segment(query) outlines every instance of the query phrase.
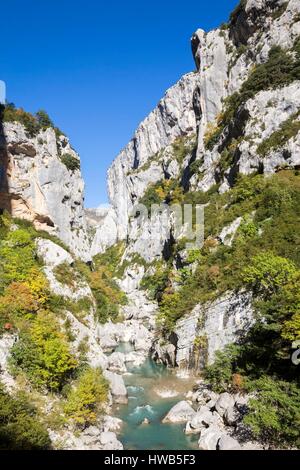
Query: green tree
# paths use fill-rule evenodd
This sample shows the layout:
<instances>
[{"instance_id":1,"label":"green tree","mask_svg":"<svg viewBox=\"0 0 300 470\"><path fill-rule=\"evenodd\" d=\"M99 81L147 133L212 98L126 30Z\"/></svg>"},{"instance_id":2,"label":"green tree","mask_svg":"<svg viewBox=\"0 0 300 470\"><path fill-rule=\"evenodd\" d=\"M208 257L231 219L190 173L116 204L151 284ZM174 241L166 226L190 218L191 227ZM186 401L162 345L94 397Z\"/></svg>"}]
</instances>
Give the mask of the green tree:
<instances>
[{"instance_id":1,"label":"green tree","mask_svg":"<svg viewBox=\"0 0 300 470\"><path fill-rule=\"evenodd\" d=\"M15 396L12 396L5 392L1 383L0 386L0 450L44 450L50 448L51 442L47 431L38 418L37 411L29 402L25 395L20 393Z\"/></svg>"},{"instance_id":2,"label":"green tree","mask_svg":"<svg viewBox=\"0 0 300 470\"><path fill-rule=\"evenodd\" d=\"M283 286L289 282L297 272L296 268L293 262L285 258L275 255L271 252L262 252L253 258L251 265L249 267L245 268L242 274L243 281L247 284L257 293L267 296L276 292Z\"/></svg>"},{"instance_id":3,"label":"green tree","mask_svg":"<svg viewBox=\"0 0 300 470\"><path fill-rule=\"evenodd\" d=\"M47 112L43 110L40 110L36 112L36 116L39 126L43 129L49 128L50 127L54 127L54 125Z\"/></svg>"},{"instance_id":4,"label":"green tree","mask_svg":"<svg viewBox=\"0 0 300 470\"><path fill-rule=\"evenodd\" d=\"M99 415L102 411L103 407L107 400L108 389L109 389L106 379L104 378L100 369L87 368L76 382L68 395L64 410L67 416L74 421L74 423L80 427L84 427L88 425L95 424Z\"/></svg>"},{"instance_id":5,"label":"green tree","mask_svg":"<svg viewBox=\"0 0 300 470\"><path fill-rule=\"evenodd\" d=\"M291 383L267 376L263 376L257 380L249 383L248 386L249 391L255 392L259 397L250 400L249 407L249 412L243 421L250 426L255 436L277 446L286 445L288 444L299 447L300 445L300 390L296 383Z\"/></svg>"},{"instance_id":6,"label":"green tree","mask_svg":"<svg viewBox=\"0 0 300 470\"><path fill-rule=\"evenodd\" d=\"M51 312L40 311L37 316L30 326L21 333L20 339L12 349L11 354L11 361L14 371L20 369L24 371L33 384L39 387L46 387L51 390L57 390L61 388L77 365L77 361L70 352L66 337L61 331L55 317Z\"/></svg>"}]
</instances>

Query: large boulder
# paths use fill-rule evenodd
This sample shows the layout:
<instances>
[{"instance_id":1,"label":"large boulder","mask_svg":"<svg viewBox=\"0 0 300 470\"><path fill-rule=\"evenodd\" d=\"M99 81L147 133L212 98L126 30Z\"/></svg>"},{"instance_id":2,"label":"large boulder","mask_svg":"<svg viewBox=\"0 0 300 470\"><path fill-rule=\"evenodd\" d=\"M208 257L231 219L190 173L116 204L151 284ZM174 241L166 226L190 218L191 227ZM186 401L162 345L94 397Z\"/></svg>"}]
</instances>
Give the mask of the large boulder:
<instances>
[{"instance_id":1,"label":"large boulder","mask_svg":"<svg viewBox=\"0 0 300 470\"><path fill-rule=\"evenodd\" d=\"M113 352L108 358L108 369L115 372L125 373L127 371L125 363L125 356L123 353L119 352Z\"/></svg>"},{"instance_id":2,"label":"large boulder","mask_svg":"<svg viewBox=\"0 0 300 470\"><path fill-rule=\"evenodd\" d=\"M239 420L241 416L241 415L236 407L235 406L233 407L227 408L224 414L223 418L226 424L230 426L234 426Z\"/></svg>"},{"instance_id":3,"label":"large boulder","mask_svg":"<svg viewBox=\"0 0 300 470\"><path fill-rule=\"evenodd\" d=\"M220 417L217 413L212 413L209 408L205 406L201 406L199 410L195 413L191 420L187 424L185 430L186 434L195 434L200 433L201 429L206 428L212 425L222 425L222 421Z\"/></svg>"},{"instance_id":4,"label":"large boulder","mask_svg":"<svg viewBox=\"0 0 300 470\"><path fill-rule=\"evenodd\" d=\"M127 404L128 400L128 396L126 387L125 386L123 378L119 375L113 372L105 370L104 373L105 378L109 381L111 393L114 401L116 403L123 404Z\"/></svg>"},{"instance_id":5,"label":"large boulder","mask_svg":"<svg viewBox=\"0 0 300 470\"><path fill-rule=\"evenodd\" d=\"M59 266L61 264L65 264L72 265L74 262L74 258L64 249L60 246L48 239L37 238L36 240L37 252L38 256L42 258L46 266L53 267Z\"/></svg>"},{"instance_id":6,"label":"large boulder","mask_svg":"<svg viewBox=\"0 0 300 470\"><path fill-rule=\"evenodd\" d=\"M221 429L214 425L207 428L201 430L200 437L198 443L199 449L204 450L216 450L217 448L218 441L219 441L223 433Z\"/></svg>"},{"instance_id":7,"label":"large boulder","mask_svg":"<svg viewBox=\"0 0 300 470\"><path fill-rule=\"evenodd\" d=\"M102 450L123 450L123 446L121 442L119 441L118 440L116 434L112 432L102 432L100 436L100 442L102 446Z\"/></svg>"},{"instance_id":8,"label":"large boulder","mask_svg":"<svg viewBox=\"0 0 300 470\"><path fill-rule=\"evenodd\" d=\"M146 358L144 354L133 351L130 351L132 352L126 354L125 357L125 362L135 367L139 367L140 366L145 362Z\"/></svg>"},{"instance_id":9,"label":"large boulder","mask_svg":"<svg viewBox=\"0 0 300 470\"><path fill-rule=\"evenodd\" d=\"M155 362L163 364L167 366L175 367L176 365L176 348L173 344L169 343L164 344L160 341L156 341L151 350L151 356L152 358Z\"/></svg>"},{"instance_id":10,"label":"large boulder","mask_svg":"<svg viewBox=\"0 0 300 470\"><path fill-rule=\"evenodd\" d=\"M169 422L173 423L186 422L192 419L195 414L196 414L194 410L188 402L184 401L181 401L175 405L168 413L163 420L163 423L169 423Z\"/></svg>"},{"instance_id":11,"label":"large boulder","mask_svg":"<svg viewBox=\"0 0 300 470\"><path fill-rule=\"evenodd\" d=\"M237 440L228 435L224 434L223 434L218 442L218 450L241 450L241 447Z\"/></svg>"},{"instance_id":12,"label":"large boulder","mask_svg":"<svg viewBox=\"0 0 300 470\"><path fill-rule=\"evenodd\" d=\"M223 417L227 409L232 408L234 407L235 401L233 397L227 392L225 392L221 394L217 401L215 405L215 408L218 413L221 417Z\"/></svg>"},{"instance_id":13,"label":"large boulder","mask_svg":"<svg viewBox=\"0 0 300 470\"><path fill-rule=\"evenodd\" d=\"M123 422L121 419L108 415L103 418L102 427L103 431L106 432L118 432L120 431L123 424Z\"/></svg>"}]
</instances>

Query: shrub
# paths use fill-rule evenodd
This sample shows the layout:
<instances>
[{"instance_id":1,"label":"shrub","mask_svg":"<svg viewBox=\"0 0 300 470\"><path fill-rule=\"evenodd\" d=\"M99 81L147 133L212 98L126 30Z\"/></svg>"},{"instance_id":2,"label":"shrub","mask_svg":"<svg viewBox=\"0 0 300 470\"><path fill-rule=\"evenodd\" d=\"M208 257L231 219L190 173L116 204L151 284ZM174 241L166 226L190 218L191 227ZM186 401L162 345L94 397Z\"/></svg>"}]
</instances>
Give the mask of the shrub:
<instances>
[{"instance_id":1,"label":"shrub","mask_svg":"<svg viewBox=\"0 0 300 470\"><path fill-rule=\"evenodd\" d=\"M62 162L66 167L69 171L73 172L77 170L80 170L80 160L72 155L68 153L66 153L61 156L61 160Z\"/></svg>"},{"instance_id":2,"label":"shrub","mask_svg":"<svg viewBox=\"0 0 300 470\"><path fill-rule=\"evenodd\" d=\"M249 412L243 421L250 426L255 436L265 441L270 442L277 446L285 446L290 445L300 447L300 390L296 383L291 383L267 376L264 376L248 384L248 390L258 393L257 399L251 399L249 405Z\"/></svg>"},{"instance_id":3,"label":"shrub","mask_svg":"<svg viewBox=\"0 0 300 470\"><path fill-rule=\"evenodd\" d=\"M110 319L113 321L119 321L119 306L126 304L126 296L120 289L115 281L111 278L110 273L105 270L105 268L99 268L98 270L90 274L90 285L96 301L96 318L101 323L105 323Z\"/></svg>"},{"instance_id":4,"label":"shrub","mask_svg":"<svg viewBox=\"0 0 300 470\"><path fill-rule=\"evenodd\" d=\"M38 123L35 117L31 114L25 111L21 108L17 109L13 104L9 104L5 106L3 113L3 122L18 122L24 126L27 132L30 137L34 137L38 132L39 128Z\"/></svg>"},{"instance_id":5,"label":"shrub","mask_svg":"<svg viewBox=\"0 0 300 470\"><path fill-rule=\"evenodd\" d=\"M234 364L238 356L239 352L238 346L233 345L229 345L225 347L224 351L217 351L215 355L215 360L213 364L209 366L207 366L204 373L205 377L213 387L213 389L220 393L225 391L230 390L231 385L236 385L232 384L233 376Z\"/></svg>"},{"instance_id":6,"label":"shrub","mask_svg":"<svg viewBox=\"0 0 300 470\"><path fill-rule=\"evenodd\" d=\"M4 122L19 122L24 126L27 133L30 137L36 136L40 130L44 130L50 127L54 129L57 137L63 134L57 127L55 127L49 116L45 111L41 110L34 115L25 111L21 108L16 108L14 104L11 103L4 106L1 105L0 111Z\"/></svg>"},{"instance_id":7,"label":"shrub","mask_svg":"<svg viewBox=\"0 0 300 470\"><path fill-rule=\"evenodd\" d=\"M186 137L177 138L173 144L172 145L172 154L176 160L179 164L180 165L182 165L184 160L187 156L192 154L196 146L196 140L195 136L184 136Z\"/></svg>"},{"instance_id":8,"label":"shrub","mask_svg":"<svg viewBox=\"0 0 300 470\"><path fill-rule=\"evenodd\" d=\"M21 333L20 339L13 347L11 353L11 363L14 371L16 372L20 369L24 371L32 383L38 387L47 388L54 391L60 389L75 368L77 364L75 359L70 352L68 344L65 336L61 331L55 317L52 313L44 311L38 313L37 317L29 327Z\"/></svg>"},{"instance_id":9,"label":"shrub","mask_svg":"<svg viewBox=\"0 0 300 470\"><path fill-rule=\"evenodd\" d=\"M288 283L297 272L294 263L287 259L277 256L270 252L262 252L253 258L251 265L249 267L245 268L242 274L243 281L247 284L257 293L267 296L275 292L284 285Z\"/></svg>"},{"instance_id":10,"label":"shrub","mask_svg":"<svg viewBox=\"0 0 300 470\"><path fill-rule=\"evenodd\" d=\"M35 247L31 235L25 229L19 229L8 233L6 239L0 242L0 289L14 281L21 282L26 280L31 277L30 273L35 265Z\"/></svg>"},{"instance_id":11,"label":"shrub","mask_svg":"<svg viewBox=\"0 0 300 470\"><path fill-rule=\"evenodd\" d=\"M150 211L152 205L156 204L160 204L165 200L166 194L163 190L163 181L162 183L161 181L157 183L149 186L146 191L142 198L140 199L139 203L142 204Z\"/></svg>"},{"instance_id":12,"label":"shrub","mask_svg":"<svg viewBox=\"0 0 300 470\"><path fill-rule=\"evenodd\" d=\"M46 111L42 110L39 110L36 114L36 118L40 127L43 129L45 129L49 127L54 127L53 123L50 118Z\"/></svg>"},{"instance_id":13,"label":"shrub","mask_svg":"<svg viewBox=\"0 0 300 470\"><path fill-rule=\"evenodd\" d=\"M217 143L223 131L223 129L221 125L223 117L222 113L216 118L216 123L208 123L204 137L204 144L207 149L212 150L213 148Z\"/></svg>"},{"instance_id":14,"label":"shrub","mask_svg":"<svg viewBox=\"0 0 300 470\"><path fill-rule=\"evenodd\" d=\"M147 290L150 296L150 298L155 299L161 300L162 295L165 290L169 284L169 279L170 269L162 266L156 269L153 275L149 276L144 276L144 277L141 283L141 288Z\"/></svg>"},{"instance_id":15,"label":"shrub","mask_svg":"<svg viewBox=\"0 0 300 470\"><path fill-rule=\"evenodd\" d=\"M73 288L76 284L78 277L75 272L73 268L66 262L55 267L53 271L58 282L59 282L66 285L71 288Z\"/></svg>"},{"instance_id":16,"label":"shrub","mask_svg":"<svg viewBox=\"0 0 300 470\"><path fill-rule=\"evenodd\" d=\"M36 409L31 405L26 397L20 393L15 396L11 396L5 392L3 387L0 383L0 450L43 450L51 448L51 442L47 431L38 418Z\"/></svg>"},{"instance_id":17,"label":"shrub","mask_svg":"<svg viewBox=\"0 0 300 470\"><path fill-rule=\"evenodd\" d=\"M67 398L67 401L64 407L64 411L69 418L73 420L76 425L80 427L85 427L96 423L98 416L101 412L107 400L108 390L109 388L106 379L104 378L100 369L87 368L75 383Z\"/></svg>"}]
</instances>

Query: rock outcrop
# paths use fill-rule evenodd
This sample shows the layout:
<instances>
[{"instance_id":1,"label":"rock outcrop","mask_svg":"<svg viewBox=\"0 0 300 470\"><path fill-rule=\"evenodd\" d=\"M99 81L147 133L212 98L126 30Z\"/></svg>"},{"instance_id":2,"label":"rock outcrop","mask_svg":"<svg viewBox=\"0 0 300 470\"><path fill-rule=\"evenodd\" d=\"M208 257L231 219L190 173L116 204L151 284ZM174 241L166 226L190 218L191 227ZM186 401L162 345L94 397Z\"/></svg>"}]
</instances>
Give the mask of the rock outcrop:
<instances>
[{"instance_id":1,"label":"rock outcrop","mask_svg":"<svg viewBox=\"0 0 300 470\"><path fill-rule=\"evenodd\" d=\"M7 161L5 173L1 178L6 178L6 188L0 188L0 209L7 209L14 217L28 220L34 223L35 227L40 230L44 230L59 237L72 251L75 255L86 261L90 261L89 242L87 232L87 227L84 210L84 183L79 169L70 169L63 162L63 156L67 155L79 164L75 168L79 168L80 163L78 155L71 146L68 138L62 135L57 137L54 129L50 127L45 130L41 130L36 136L30 137L22 124L15 122L4 122L3 127L3 133L0 137L1 152L5 153Z\"/></svg>"},{"instance_id":2,"label":"rock outcrop","mask_svg":"<svg viewBox=\"0 0 300 470\"><path fill-rule=\"evenodd\" d=\"M263 158L257 154L257 146L280 126L281 122L299 110L299 81L283 87L260 92L244 104L238 115L240 129L228 129L221 135L212 148L206 146L207 134L220 120L224 111L224 100L240 90L254 66L267 61L270 50L275 46L291 50L300 34L300 23L297 19L300 11L299 1L295 0L254 1L250 0L241 3L232 16L227 28L220 28L207 33L200 29L192 35L192 48L197 70L184 76L177 84L170 88L154 110L140 125L129 143L116 158L108 172L109 195L112 208L105 214L102 226L110 228L113 235L108 237L98 225L93 244L93 253L101 252L117 238L133 240L132 245L133 250L152 260L161 254L163 243L155 248L147 242L153 229L146 225L137 235L135 226L130 221L131 211L150 185L164 179L179 178L185 188L207 191L216 183L220 184L220 191L228 191L235 173L249 174L260 170L268 174L276 172L282 166L294 168L299 166L299 135L289 140L284 147ZM225 141L230 136L241 140L236 150L237 157L231 167L221 177L217 171ZM177 159L172 145L177 141L191 137L195 139L193 152L182 161Z\"/></svg>"}]
</instances>

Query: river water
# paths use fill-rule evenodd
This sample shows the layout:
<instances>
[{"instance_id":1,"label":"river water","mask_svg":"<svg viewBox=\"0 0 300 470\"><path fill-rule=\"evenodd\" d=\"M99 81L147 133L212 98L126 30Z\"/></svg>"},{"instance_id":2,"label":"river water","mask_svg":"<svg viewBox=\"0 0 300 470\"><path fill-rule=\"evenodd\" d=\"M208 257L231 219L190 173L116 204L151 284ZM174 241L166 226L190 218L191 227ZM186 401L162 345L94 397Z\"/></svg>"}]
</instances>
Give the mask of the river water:
<instances>
[{"instance_id":1,"label":"river water","mask_svg":"<svg viewBox=\"0 0 300 470\"><path fill-rule=\"evenodd\" d=\"M193 384L193 379L177 377L174 371L168 369L164 366L156 364L149 357L142 366L135 368L128 367L128 374L123 376L128 392L129 401L127 405L116 405L113 414L123 420L124 424L120 433L119 438L126 450L183 450L198 449L197 440L200 436L186 436L183 431L185 424L163 424L161 421L171 408L177 403L184 398L184 393L192 388ZM117 350L121 352L128 352L131 346L122 344ZM149 422L149 424L142 423L146 418Z\"/></svg>"}]
</instances>

